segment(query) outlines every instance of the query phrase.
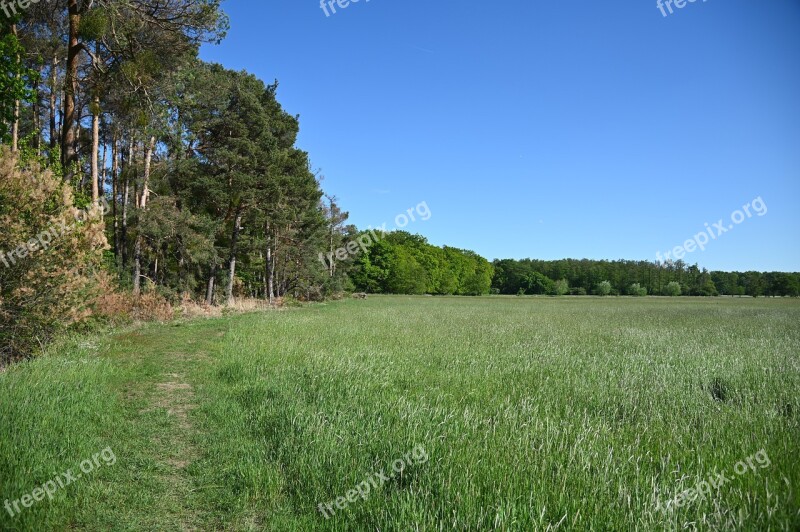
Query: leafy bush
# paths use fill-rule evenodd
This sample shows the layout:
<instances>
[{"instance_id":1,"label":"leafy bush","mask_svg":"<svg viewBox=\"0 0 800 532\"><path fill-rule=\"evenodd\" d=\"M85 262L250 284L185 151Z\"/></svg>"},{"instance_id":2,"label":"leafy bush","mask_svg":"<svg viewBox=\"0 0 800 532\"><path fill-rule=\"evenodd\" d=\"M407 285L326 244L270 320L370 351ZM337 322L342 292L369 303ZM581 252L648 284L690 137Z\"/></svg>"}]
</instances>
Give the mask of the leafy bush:
<instances>
[{"instance_id":1,"label":"leafy bush","mask_svg":"<svg viewBox=\"0 0 800 532\"><path fill-rule=\"evenodd\" d=\"M608 281L603 281L596 286L595 293L601 296L607 296L611 294L612 290L612 284Z\"/></svg>"},{"instance_id":2,"label":"leafy bush","mask_svg":"<svg viewBox=\"0 0 800 532\"><path fill-rule=\"evenodd\" d=\"M715 284L709 277L702 284L692 291L691 295L704 296L718 296L719 294Z\"/></svg>"},{"instance_id":3,"label":"leafy bush","mask_svg":"<svg viewBox=\"0 0 800 532\"><path fill-rule=\"evenodd\" d=\"M665 296L676 297L681 295L682 293L681 285L677 281L672 281L664 288L663 293Z\"/></svg>"},{"instance_id":4,"label":"leafy bush","mask_svg":"<svg viewBox=\"0 0 800 532\"><path fill-rule=\"evenodd\" d=\"M526 294L531 295L535 295L552 294L554 289L554 284L552 280L541 273L535 272L530 272L525 275L523 279L522 286Z\"/></svg>"},{"instance_id":5,"label":"leafy bush","mask_svg":"<svg viewBox=\"0 0 800 532\"><path fill-rule=\"evenodd\" d=\"M570 291L568 280L562 279L557 281L553 284L552 291L552 295L561 296L568 294Z\"/></svg>"},{"instance_id":6,"label":"leafy bush","mask_svg":"<svg viewBox=\"0 0 800 532\"><path fill-rule=\"evenodd\" d=\"M643 287L638 283L635 283L630 286L628 290L628 294L632 296L641 297L647 296L647 289Z\"/></svg>"},{"instance_id":7,"label":"leafy bush","mask_svg":"<svg viewBox=\"0 0 800 532\"><path fill-rule=\"evenodd\" d=\"M50 171L42 170L38 163L32 162L21 168L18 157L5 148L0 148L0 238L0 349L0 363L28 356L52 339L59 332L85 324L92 314L92 305L99 291L96 280L102 264L103 251L108 247L99 208L78 209L70 187Z\"/></svg>"}]
</instances>

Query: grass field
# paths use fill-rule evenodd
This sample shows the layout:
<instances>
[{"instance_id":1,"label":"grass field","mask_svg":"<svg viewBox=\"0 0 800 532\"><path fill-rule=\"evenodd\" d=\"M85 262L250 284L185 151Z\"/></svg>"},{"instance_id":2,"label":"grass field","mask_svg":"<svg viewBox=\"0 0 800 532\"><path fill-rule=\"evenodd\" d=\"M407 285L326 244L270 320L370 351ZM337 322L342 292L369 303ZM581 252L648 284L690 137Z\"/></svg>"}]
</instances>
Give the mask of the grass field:
<instances>
[{"instance_id":1,"label":"grass field","mask_svg":"<svg viewBox=\"0 0 800 532\"><path fill-rule=\"evenodd\" d=\"M663 529L800 530L800 302L790 300L618 298L451 298L375 297L282 311L133 329L102 337L72 341L33 362L17 365L0 374L0 503L12 503L105 449L113 450L114 464L96 460L92 472L14 514L0 507L1 530L487 530L658 530Z\"/></svg>"}]
</instances>

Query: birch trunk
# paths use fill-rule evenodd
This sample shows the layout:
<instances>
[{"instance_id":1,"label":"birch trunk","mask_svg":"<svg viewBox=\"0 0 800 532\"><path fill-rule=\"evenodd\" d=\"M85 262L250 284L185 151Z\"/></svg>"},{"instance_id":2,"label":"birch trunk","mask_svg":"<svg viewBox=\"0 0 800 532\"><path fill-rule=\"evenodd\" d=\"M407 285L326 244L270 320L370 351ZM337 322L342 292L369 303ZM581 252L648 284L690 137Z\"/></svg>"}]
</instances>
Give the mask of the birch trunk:
<instances>
[{"instance_id":1,"label":"birch trunk","mask_svg":"<svg viewBox=\"0 0 800 532\"><path fill-rule=\"evenodd\" d=\"M150 142L146 149L144 165L143 185L140 199L138 203L138 209L145 212L149 196L149 182L151 171L152 158L155 147L156 140L154 136L150 138ZM133 296L139 296L141 293L142 250L143 245L141 231L140 230L135 241L134 262ZM143 212L140 216L140 222L144 214Z\"/></svg>"},{"instance_id":2,"label":"birch trunk","mask_svg":"<svg viewBox=\"0 0 800 532\"><path fill-rule=\"evenodd\" d=\"M233 291L235 275L237 247L241 226L242 217L241 210L241 205L237 207L234 219L234 224L232 236L229 263L229 275L226 296L228 305L232 305L234 302Z\"/></svg>"}]
</instances>

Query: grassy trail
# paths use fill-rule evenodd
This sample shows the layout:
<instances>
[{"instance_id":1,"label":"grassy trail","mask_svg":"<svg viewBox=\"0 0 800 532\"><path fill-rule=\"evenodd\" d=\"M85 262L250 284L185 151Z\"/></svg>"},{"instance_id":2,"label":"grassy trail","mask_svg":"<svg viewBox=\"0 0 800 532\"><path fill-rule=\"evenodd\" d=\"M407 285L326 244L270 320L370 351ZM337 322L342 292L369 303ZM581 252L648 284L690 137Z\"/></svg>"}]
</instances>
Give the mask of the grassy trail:
<instances>
[{"instance_id":1,"label":"grassy trail","mask_svg":"<svg viewBox=\"0 0 800 532\"><path fill-rule=\"evenodd\" d=\"M2 390L7 406L16 405L17 412L4 412L6 420L27 418L30 425L40 428L57 425L60 434L41 434L42 440L27 442L36 448L20 454L18 447L11 449L12 440L26 440L21 433L2 440L1 470L16 473L16 478L3 478L3 499L17 499L48 480L60 477L62 472L80 470L80 461L107 447L112 450L117 460L57 492L52 502L46 498L32 506L12 518L7 511L0 515L0 530L23 530L81 528L92 530L205 530L212 526L193 468L201 453L197 446L198 432L191 415L197 407L196 390L202 374L214 366L214 358L229 324L223 320L168 326L154 326L115 335L102 343L66 345L59 354L10 369L3 376L10 385ZM37 398L36 405L26 401L16 394Z\"/></svg>"},{"instance_id":2,"label":"grassy trail","mask_svg":"<svg viewBox=\"0 0 800 532\"><path fill-rule=\"evenodd\" d=\"M204 487L198 485L192 469L201 454L197 446L198 432L190 414L198 407L195 390L202 373L215 363L213 355L220 347L227 325L219 322L187 325L180 327L152 328L143 333L135 333L122 336L113 357L137 367L149 368L144 379L126 382L127 423L135 434L135 444L142 454L137 461L152 465L153 479L159 495L153 498L154 504L145 515L130 515L132 528L167 530L206 530L209 526L210 518L199 496ZM137 506L134 500L114 504L123 508ZM104 508L99 513L114 514L114 508Z\"/></svg>"}]
</instances>

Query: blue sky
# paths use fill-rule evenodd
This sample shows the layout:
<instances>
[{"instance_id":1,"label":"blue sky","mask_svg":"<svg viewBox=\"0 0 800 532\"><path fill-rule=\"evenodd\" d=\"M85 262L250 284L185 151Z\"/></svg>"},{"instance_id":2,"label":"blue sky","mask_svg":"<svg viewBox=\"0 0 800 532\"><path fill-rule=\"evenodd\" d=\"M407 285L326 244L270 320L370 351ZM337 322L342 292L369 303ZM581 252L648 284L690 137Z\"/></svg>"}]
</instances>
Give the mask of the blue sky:
<instances>
[{"instance_id":1,"label":"blue sky","mask_svg":"<svg viewBox=\"0 0 800 532\"><path fill-rule=\"evenodd\" d=\"M732 213L760 196L768 214L749 218L683 260L711 269L800 271L800 2L796 0L698 0L664 18L653 0L594 2L573 0L476 2L416 0L362 0L326 17L317 0L228 0L224 6L231 19L231 32L220 46L205 46L201 57L281 83L278 95L285 109L301 118L300 148L307 150L328 194L336 195L356 226L394 226L395 216L426 201L432 215L429 221L412 223L405 229L426 236L432 244L472 249L488 258L572 258L656 260L656 253L670 251L723 218L728 228Z\"/></svg>"}]
</instances>

